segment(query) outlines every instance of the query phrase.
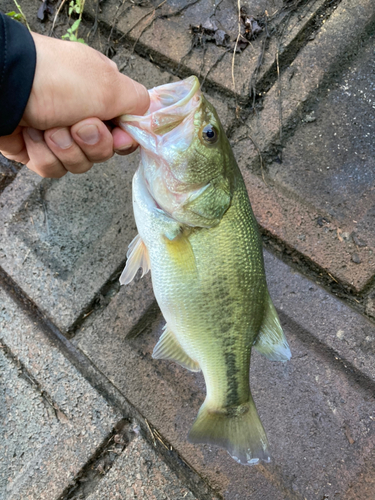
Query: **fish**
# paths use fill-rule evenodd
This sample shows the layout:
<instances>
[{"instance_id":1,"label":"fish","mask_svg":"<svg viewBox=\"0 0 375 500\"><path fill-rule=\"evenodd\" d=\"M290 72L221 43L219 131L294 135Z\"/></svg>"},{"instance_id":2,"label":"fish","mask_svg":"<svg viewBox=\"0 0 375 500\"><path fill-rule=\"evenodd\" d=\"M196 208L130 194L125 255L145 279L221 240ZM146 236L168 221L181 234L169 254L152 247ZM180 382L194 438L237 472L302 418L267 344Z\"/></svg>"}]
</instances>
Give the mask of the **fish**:
<instances>
[{"instance_id":1,"label":"fish","mask_svg":"<svg viewBox=\"0 0 375 500\"><path fill-rule=\"evenodd\" d=\"M142 276L150 270L154 294L166 322L163 332L153 351L153 358L173 361L193 372L202 371L206 387L206 397L188 434L190 443L206 443L224 448L240 464L249 465L270 461L267 437L251 394L249 377L251 351L253 347L270 360L285 361L290 360L291 352L267 288L260 233L253 213L244 181L217 113L201 91L198 77L192 76L183 80L150 89L150 107L144 116L125 115L120 118L121 127L140 145L140 163L132 182L133 208L138 234L128 247L126 266L120 278L120 284L129 284L142 268Z\"/></svg>"}]
</instances>

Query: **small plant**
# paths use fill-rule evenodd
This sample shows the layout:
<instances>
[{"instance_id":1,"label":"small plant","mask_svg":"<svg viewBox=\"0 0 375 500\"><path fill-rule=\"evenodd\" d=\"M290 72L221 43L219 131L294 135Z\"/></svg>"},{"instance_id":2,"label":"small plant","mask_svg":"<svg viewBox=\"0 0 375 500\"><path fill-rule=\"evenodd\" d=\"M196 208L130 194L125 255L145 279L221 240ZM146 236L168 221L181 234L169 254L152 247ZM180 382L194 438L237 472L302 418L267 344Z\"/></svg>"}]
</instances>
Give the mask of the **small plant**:
<instances>
[{"instance_id":1,"label":"small plant","mask_svg":"<svg viewBox=\"0 0 375 500\"><path fill-rule=\"evenodd\" d=\"M73 13L77 13L75 14L80 15L83 11L84 4L84 0L71 0L69 4L69 11L68 9L69 18L72 14Z\"/></svg>"},{"instance_id":2,"label":"small plant","mask_svg":"<svg viewBox=\"0 0 375 500\"><path fill-rule=\"evenodd\" d=\"M14 11L12 11L5 14L15 20L22 22L24 22L24 18L23 15Z\"/></svg>"},{"instance_id":3,"label":"small plant","mask_svg":"<svg viewBox=\"0 0 375 500\"><path fill-rule=\"evenodd\" d=\"M82 19L77 19L70 28L67 29L67 33L61 37L63 38L61 39L68 39L68 40L77 42L85 44L86 43L84 39L82 38L78 38L77 35L78 28L80 24L81 20Z\"/></svg>"},{"instance_id":4,"label":"small plant","mask_svg":"<svg viewBox=\"0 0 375 500\"><path fill-rule=\"evenodd\" d=\"M25 15L24 15L20 6L16 0L14 0L14 2L19 12L13 11L6 13L6 15L12 18L17 21L21 22L26 25L30 32L30 28L29 26Z\"/></svg>"},{"instance_id":5,"label":"small plant","mask_svg":"<svg viewBox=\"0 0 375 500\"><path fill-rule=\"evenodd\" d=\"M81 23L85 0L70 0L68 12L70 18L72 14L79 15L79 18L75 21L71 27L67 29L67 33L61 37L62 39L66 39L77 42L85 44L85 40L82 38L78 38L78 29Z\"/></svg>"}]
</instances>

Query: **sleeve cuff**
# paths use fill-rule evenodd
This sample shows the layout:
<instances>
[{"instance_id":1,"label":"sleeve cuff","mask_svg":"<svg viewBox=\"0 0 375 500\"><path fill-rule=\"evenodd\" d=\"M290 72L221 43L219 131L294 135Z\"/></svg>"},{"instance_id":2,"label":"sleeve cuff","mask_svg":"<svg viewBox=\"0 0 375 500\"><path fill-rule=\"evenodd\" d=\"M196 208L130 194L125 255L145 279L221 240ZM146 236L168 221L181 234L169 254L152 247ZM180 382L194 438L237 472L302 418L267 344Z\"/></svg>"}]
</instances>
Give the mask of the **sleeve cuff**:
<instances>
[{"instance_id":1,"label":"sleeve cuff","mask_svg":"<svg viewBox=\"0 0 375 500\"><path fill-rule=\"evenodd\" d=\"M19 22L12 19L4 14L0 14L0 136L9 135L15 130L21 120L29 98L34 78L36 63L36 51L34 41L28 29Z\"/></svg>"}]
</instances>

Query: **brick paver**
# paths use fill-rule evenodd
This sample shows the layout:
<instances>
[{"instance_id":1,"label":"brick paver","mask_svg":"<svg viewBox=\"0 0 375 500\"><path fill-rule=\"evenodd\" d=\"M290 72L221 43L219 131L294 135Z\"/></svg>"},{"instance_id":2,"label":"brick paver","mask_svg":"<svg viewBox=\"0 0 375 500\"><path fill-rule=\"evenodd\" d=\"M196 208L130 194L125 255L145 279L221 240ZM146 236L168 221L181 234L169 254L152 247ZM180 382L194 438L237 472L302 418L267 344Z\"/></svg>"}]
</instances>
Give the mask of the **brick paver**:
<instances>
[{"instance_id":1,"label":"brick paver","mask_svg":"<svg viewBox=\"0 0 375 500\"><path fill-rule=\"evenodd\" d=\"M0 487L4 493L3 498L7 500L56 500L74 480L79 471L92 456L107 437L121 417L90 385L51 342L45 336L38 326L4 291L0 290L0 340L1 348L10 353L10 358L1 353L1 362L5 369L1 373L1 398L2 402L0 428L1 435L0 450ZM19 380L19 371L25 376Z\"/></svg>"}]
</instances>

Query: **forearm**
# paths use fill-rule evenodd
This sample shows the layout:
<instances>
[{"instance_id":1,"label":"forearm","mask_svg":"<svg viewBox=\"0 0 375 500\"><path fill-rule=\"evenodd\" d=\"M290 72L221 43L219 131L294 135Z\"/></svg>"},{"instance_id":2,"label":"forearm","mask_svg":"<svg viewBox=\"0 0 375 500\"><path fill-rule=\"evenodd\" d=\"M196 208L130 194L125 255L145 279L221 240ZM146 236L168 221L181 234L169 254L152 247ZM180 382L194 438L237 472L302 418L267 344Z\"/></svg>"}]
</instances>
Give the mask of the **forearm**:
<instances>
[{"instance_id":1,"label":"forearm","mask_svg":"<svg viewBox=\"0 0 375 500\"><path fill-rule=\"evenodd\" d=\"M0 12L0 136L9 135L14 131L21 120L28 101L32 86L34 77L36 62L36 52L33 39L27 28L20 23L13 20Z\"/></svg>"}]
</instances>

